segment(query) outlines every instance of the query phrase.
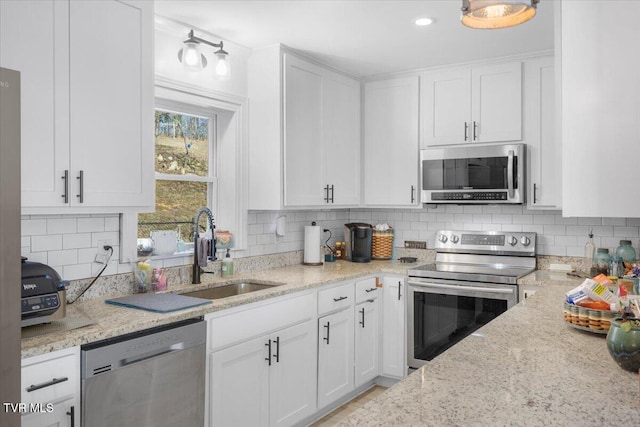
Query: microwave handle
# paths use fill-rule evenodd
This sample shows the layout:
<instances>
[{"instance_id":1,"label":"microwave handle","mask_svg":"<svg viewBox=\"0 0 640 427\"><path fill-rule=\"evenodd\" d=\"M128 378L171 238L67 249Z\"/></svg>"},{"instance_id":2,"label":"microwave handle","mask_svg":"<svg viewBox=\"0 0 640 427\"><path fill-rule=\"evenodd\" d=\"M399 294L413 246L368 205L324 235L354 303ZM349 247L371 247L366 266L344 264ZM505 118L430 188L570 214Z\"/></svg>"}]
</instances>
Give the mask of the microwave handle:
<instances>
[{"instance_id":1,"label":"microwave handle","mask_svg":"<svg viewBox=\"0 0 640 427\"><path fill-rule=\"evenodd\" d=\"M507 177L508 182L507 186L508 190L508 199L512 199L515 197L513 181L514 175L514 150L509 150L508 154Z\"/></svg>"}]
</instances>

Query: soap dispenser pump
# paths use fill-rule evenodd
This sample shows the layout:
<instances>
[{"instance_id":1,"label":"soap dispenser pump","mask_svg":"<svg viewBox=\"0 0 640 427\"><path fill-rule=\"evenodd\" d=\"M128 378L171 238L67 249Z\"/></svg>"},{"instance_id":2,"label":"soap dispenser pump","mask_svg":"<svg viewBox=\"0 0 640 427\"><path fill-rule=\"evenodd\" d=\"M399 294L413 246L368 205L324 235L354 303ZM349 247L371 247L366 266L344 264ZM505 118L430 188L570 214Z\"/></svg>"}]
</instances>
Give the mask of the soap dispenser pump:
<instances>
[{"instance_id":1,"label":"soap dispenser pump","mask_svg":"<svg viewBox=\"0 0 640 427\"><path fill-rule=\"evenodd\" d=\"M233 260L230 255L230 249L227 249L227 252L224 259L222 260L222 264L221 268L222 272L222 277L229 277L233 275L233 271L234 269L233 264Z\"/></svg>"}]
</instances>

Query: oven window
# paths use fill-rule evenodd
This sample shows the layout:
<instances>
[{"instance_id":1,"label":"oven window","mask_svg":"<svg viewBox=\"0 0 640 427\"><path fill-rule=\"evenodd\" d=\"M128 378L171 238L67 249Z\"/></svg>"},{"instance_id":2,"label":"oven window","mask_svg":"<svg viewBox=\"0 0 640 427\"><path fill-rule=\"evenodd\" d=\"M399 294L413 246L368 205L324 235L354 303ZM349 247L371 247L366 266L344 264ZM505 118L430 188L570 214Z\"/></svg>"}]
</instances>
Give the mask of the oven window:
<instances>
[{"instance_id":1,"label":"oven window","mask_svg":"<svg viewBox=\"0 0 640 427\"><path fill-rule=\"evenodd\" d=\"M495 318L507 310L507 301L494 299L415 292L414 297L414 358L429 361Z\"/></svg>"},{"instance_id":2,"label":"oven window","mask_svg":"<svg viewBox=\"0 0 640 427\"><path fill-rule=\"evenodd\" d=\"M472 158L460 159L434 160L423 160L423 190L451 190L474 189L496 190L508 188L507 170L508 166L508 157L501 157ZM517 189L517 174L518 160L516 156L514 160L513 186Z\"/></svg>"}]
</instances>

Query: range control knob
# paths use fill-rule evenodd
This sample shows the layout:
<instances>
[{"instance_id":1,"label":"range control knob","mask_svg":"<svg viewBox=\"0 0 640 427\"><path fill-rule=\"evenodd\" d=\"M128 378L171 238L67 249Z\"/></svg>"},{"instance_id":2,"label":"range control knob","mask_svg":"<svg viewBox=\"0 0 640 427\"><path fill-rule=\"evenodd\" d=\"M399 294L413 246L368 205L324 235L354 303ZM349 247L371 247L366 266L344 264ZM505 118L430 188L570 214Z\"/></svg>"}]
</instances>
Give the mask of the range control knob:
<instances>
[{"instance_id":1,"label":"range control knob","mask_svg":"<svg viewBox=\"0 0 640 427\"><path fill-rule=\"evenodd\" d=\"M528 246L531 242L529 238L525 236L523 236L520 240L520 241L524 247Z\"/></svg>"},{"instance_id":2,"label":"range control knob","mask_svg":"<svg viewBox=\"0 0 640 427\"><path fill-rule=\"evenodd\" d=\"M507 240L508 244L512 245L510 246L514 246L518 243L518 239L514 236L509 236Z\"/></svg>"},{"instance_id":3,"label":"range control knob","mask_svg":"<svg viewBox=\"0 0 640 427\"><path fill-rule=\"evenodd\" d=\"M460 239L457 235L453 235L450 237L450 241L455 244L456 243L458 243Z\"/></svg>"},{"instance_id":4,"label":"range control knob","mask_svg":"<svg viewBox=\"0 0 640 427\"><path fill-rule=\"evenodd\" d=\"M448 239L446 235L442 234L440 236L439 234L438 240L442 243L446 243Z\"/></svg>"}]
</instances>

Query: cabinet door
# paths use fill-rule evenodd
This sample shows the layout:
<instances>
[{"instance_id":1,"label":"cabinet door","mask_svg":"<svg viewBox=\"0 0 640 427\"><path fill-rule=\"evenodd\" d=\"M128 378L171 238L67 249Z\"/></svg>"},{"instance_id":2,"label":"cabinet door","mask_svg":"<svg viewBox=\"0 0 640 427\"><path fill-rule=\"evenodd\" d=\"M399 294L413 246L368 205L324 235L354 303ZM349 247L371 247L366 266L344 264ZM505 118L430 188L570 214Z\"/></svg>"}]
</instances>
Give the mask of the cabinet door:
<instances>
[{"instance_id":1,"label":"cabinet door","mask_svg":"<svg viewBox=\"0 0 640 427\"><path fill-rule=\"evenodd\" d=\"M520 62L498 64L472 68L472 116L471 131L472 142L487 142L516 141L522 139L522 65Z\"/></svg>"},{"instance_id":2,"label":"cabinet door","mask_svg":"<svg viewBox=\"0 0 640 427\"><path fill-rule=\"evenodd\" d=\"M525 64L525 133L527 144L529 168L528 191L528 204L530 208L560 208L561 200L561 155L560 148L556 142L555 99L555 90L554 65L552 56L528 61Z\"/></svg>"},{"instance_id":3,"label":"cabinet door","mask_svg":"<svg viewBox=\"0 0 640 427\"><path fill-rule=\"evenodd\" d=\"M563 216L594 217L638 217L640 201L636 196L638 159L640 155L640 80L638 76L640 57L637 53L637 43L640 38L640 1L577 2L563 1L561 5L561 33L562 143Z\"/></svg>"},{"instance_id":4,"label":"cabinet door","mask_svg":"<svg viewBox=\"0 0 640 427\"><path fill-rule=\"evenodd\" d=\"M407 367L406 361L405 328L405 298L406 288L403 277L384 277L383 281L384 293L383 291L382 342L382 374L401 378L405 376Z\"/></svg>"},{"instance_id":5,"label":"cabinet door","mask_svg":"<svg viewBox=\"0 0 640 427\"><path fill-rule=\"evenodd\" d=\"M75 399L70 399L50 406L42 405L42 412L37 412L23 415L21 418L21 427L72 427L79 425L80 419L77 410L77 403Z\"/></svg>"},{"instance_id":6,"label":"cabinet door","mask_svg":"<svg viewBox=\"0 0 640 427\"><path fill-rule=\"evenodd\" d=\"M356 306L355 317L355 385L356 388L378 376L379 372L379 352L380 348L379 344L380 340L378 299L376 298L364 302Z\"/></svg>"},{"instance_id":7,"label":"cabinet door","mask_svg":"<svg viewBox=\"0 0 640 427\"><path fill-rule=\"evenodd\" d=\"M134 2L106 1L98 2L71 1L69 10L70 26L70 128L72 201L84 206L153 206L154 195L153 148L153 3L144 1Z\"/></svg>"},{"instance_id":8,"label":"cabinet door","mask_svg":"<svg viewBox=\"0 0 640 427\"><path fill-rule=\"evenodd\" d=\"M42 206L64 206L64 172L69 169L68 120L68 3L54 0L39 1L0 1L0 66L19 71L21 82L21 203L23 207Z\"/></svg>"},{"instance_id":9,"label":"cabinet door","mask_svg":"<svg viewBox=\"0 0 640 427\"><path fill-rule=\"evenodd\" d=\"M270 375L268 336L249 341L212 353L210 357L209 383L210 387L210 409L209 418L214 426L269 426L269 373Z\"/></svg>"},{"instance_id":10,"label":"cabinet door","mask_svg":"<svg viewBox=\"0 0 640 427\"><path fill-rule=\"evenodd\" d=\"M471 142L471 71L454 69L442 72L423 74L420 79L421 133L421 146L424 148L441 145L462 144Z\"/></svg>"},{"instance_id":11,"label":"cabinet door","mask_svg":"<svg viewBox=\"0 0 640 427\"><path fill-rule=\"evenodd\" d=\"M353 350L354 346L353 307L318 319L318 408L322 408L338 399L354 389Z\"/></svg>"},{"instance_id":12,"label":"cabinet door","mask_svg":"<svg viewBox=\"0 0 640 427\"><path fill-rule=\"evenodd\" d=\"M325 188L326 184L323 179L322 136L322 69L292 56L284 54L285 73L284 104L285 113L284 122L284 156L285 160L284 179L284 198L286 206L313 206L326 204L325 199L326 195Z\"/></svg>"},{"instance_id":13,"label":"cabinet door","mask_svg":"<svg viewBox=\"0 0 640 427\"><path fill-rule=\"evenodd\" d=\"M308 321L301 324L290 327L272 335L272 364L270 372L270 426L276 426L293 425L316 411L316 354L314 321ZM232 424L236 425L252 425L250 424Z\"/></svg>"},{"instance_id":14,"label":"cabinet door","mask_svg":"<svg viewBox=\"0 0 640 427\"><path fill-rule=\"evenodd\" d=\"M366 165L364 179L364 201L365 205L386 206L415 206L418 202L418 113L418 76L412 76L368 83L365 85L364 142L364 164Z\"/></svg>"},{"instance_id":15,"label":"cabinet door","mask_svg":"<svg viewBox=\"0 0 640 427\"><path fill-rule=\"evenodd\" d=\"M322 120L324 178L323 185L330 185L330 206L356 205L360 204L360 173L361 153L360 128L361 124L360 111L360 82L348 78L327 72L323 82L323 97Z\"/></svg>"}]
</instances>

